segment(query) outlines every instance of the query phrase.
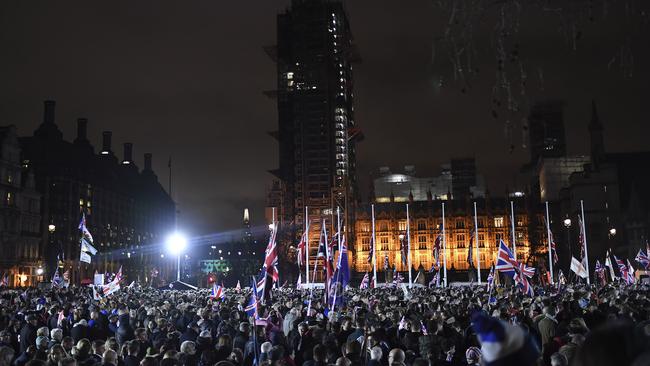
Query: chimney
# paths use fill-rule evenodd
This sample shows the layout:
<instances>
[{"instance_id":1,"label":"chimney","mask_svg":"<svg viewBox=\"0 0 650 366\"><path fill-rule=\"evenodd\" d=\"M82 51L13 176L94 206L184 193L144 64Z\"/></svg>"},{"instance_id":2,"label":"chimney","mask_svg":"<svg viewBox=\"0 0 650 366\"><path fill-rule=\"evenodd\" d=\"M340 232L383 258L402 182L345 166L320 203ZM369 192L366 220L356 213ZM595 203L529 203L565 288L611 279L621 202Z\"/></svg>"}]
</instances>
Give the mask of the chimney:
<instances>
[{"instance_id":1,"label":"chimney","mask_svg":"<svg viewBox=\"0 0 650 366\"><path fill-rule=\"evenodd\" d=\"M144 170L151 171L152 169L152 154L150 153L145 153L144 156Z\"/></svg>"},{"instance_id":2,"label":"chimney","mask_svg":"<svg viewBox=\"0 0 650 366\"><path fill-rule=\"evenodd\" d=\"M107 155L111 154L111 144L112 132L110 131L104 131L103 133L102 148L101 154L103 155Z\"/></svg>"},{"instance_id":3,"label":"chimney","mask_svg":"<svg viewBox=\"0 0 650 366\"><path fill-rule=\"evenodd\" d=\"M43 124L54 124L55 114L55 110L56 102L51 100L47 100L45 101L44 102L44 115Z\"/></svg>"},{"instance_id":4,"label":"chimney","mask_svg":"<svg viewBox=\"0 0 650 366\"><path fill-rule=\"evenodd\" d=\"M77 121L77 140L80 141L86 141L87 139L87 126L88 120L85 118L78 118Z\"/></svg>"},{"instance_id":5,"label":"chimney","mask_svg":"<svg viewBox=\"0 0 650 366\"><path fill-rule=\"evenodd\" d=\"M122 164L131 164L132 162L132 150L133 146L132 143L124 143L124 158Z\"/></svg>"}]
</instances>

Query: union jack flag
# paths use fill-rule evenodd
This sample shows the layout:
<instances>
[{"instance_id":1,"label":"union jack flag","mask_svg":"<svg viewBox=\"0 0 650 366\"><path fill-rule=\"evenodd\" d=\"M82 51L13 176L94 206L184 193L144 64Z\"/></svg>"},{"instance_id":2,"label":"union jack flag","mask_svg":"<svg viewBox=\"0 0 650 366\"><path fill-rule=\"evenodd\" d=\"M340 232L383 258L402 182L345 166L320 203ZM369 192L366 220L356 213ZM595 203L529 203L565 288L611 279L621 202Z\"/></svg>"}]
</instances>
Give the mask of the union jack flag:
<instances>
[{"instance_id":1,"label":"union jack flag","mask_svg":"<svg viewBox=\"0 0 650 366\"><path fill-rule=\"evenodd\" d=\"M494 269L494 265L493 265L490 270L489 274L487 278L487 289L488 293L492 290L494 281L494 274L495 276Z\"/></svg>"},{"instance_id":2,"label":"union jack flag","mask_svg":"<svg viewBox=\"0 0 650 366\"><path fill-rule=\"evenodd\" d=\"M627 284L634 284L635 282L635 271L630 262L628 258L627 263L628 269L626 281L627 281Z\"/></svg>"},{"instance_id":3,"label":"union jack flag","mask_svg":"<svg viewBox=\"0 0 650 366\"><path fill-rule=\"evenodd\" d=\"M255 318L253 319L258 319L258 304L259 302L257 294L258 292L257 285L255 279L256 278L252 278L252 292L247 305L244 310L247 314L248 316L252 316Z\"/></svg>"},{"instance_id":4,"label":"union jack flag","mask_svg":"<svg viewBox=\"0 0 650 366\"><path fill-rule=\"evenodd\" d=\"M367 263L371 264L373 263L374 255L374 246L375 246L373 237L371 237L370 240L370 246L367 261Z\"/></svg>"},{"instance_id":5,"label":"union jack flag","mask_svg":"<svg viewBox=\"0 0 650 366\"><path fill-rule=\"evenodd\" d=\"M298 245L297 246L297 262L298 266L303 266L305 260L306 242L306 238L307 232L305 231L301 237L301 239Z\"/></svg>"},{"instance_id":6,"label":"union jack flag","mask_svg":"<svg viewBox=\"0 0 650 366\"><path fill-rule=\"evenodd\" d=\"M647 270L650 266L650 258L648 257L648 253L643 253L645 252L641 249L640 249L635 258L636 261L641 264L642 267Z\"/></svg>"},{"instance_id":7,"label":"union jack flag","mask_svg":"<svg viewBox=\"0 0 650 366\"><path fill-rule=\"evenodd\" d=\"M616 257L616 255L614 255L615 262L616 262L622 277L625 281L627 281L628 275L628 271L627 267L624 262Z\"/></svg>"},{"instance_id":8,"label":"union jack flag","mask_svg":"<svg viewBox=\"0 0 650 366\"><path fill-rule=\"evenodd\" d=\"M434 287L439 287L440 283L439 284L440 275L440 271L439 271L437 272L436 272L432 279L429 283L428 286L431 287L436 286Z\"/></svg>"},{"instance_id":9,"label":"union jack flag","mask_svg":"<svg viewBox=\"0 0 650 366\"><path fill-rule=\"evenodd\" d=\"M511 276L514 275L515 267L518 267L518 263L514 260L514 256L508 247L503 240L500 240L496 267L495 267L497 271L507 274Z\"/></svg>"},{"instance_id":10,"label":"union jack flag","mask_svg":"<svg viewBox=\"0 0 650 366\"><path fill-rule=\"evenodd\" d=\"M225 296L224 290L223 286L218 285L215 283L212 288L210 296L210 299L223 299Z\"/></svg>"},{"instance_id":11,"label":"union jack flag","mask_svg":"<svg viewBox=\"0 0 650 366\"><path fill-rule=\"evenodd\" d=\"M545 223L548 228L549 239L551 250L553 264L555 264L558 262L558 258L556 248L556 243L548 222L547 222L545 218L544 221Z\"/></svg>"},{"instance_id":12,"label":"union jack flag","mask_svg":"<svg viewBox=\"0 0 650 366\"><path fill-rule=\"evenodd\" d=\"M362 289L366 289L369 287L370 277L369 279L369 274L366 272L362 280L359 288Z\"/></svg>"}]
</instances>

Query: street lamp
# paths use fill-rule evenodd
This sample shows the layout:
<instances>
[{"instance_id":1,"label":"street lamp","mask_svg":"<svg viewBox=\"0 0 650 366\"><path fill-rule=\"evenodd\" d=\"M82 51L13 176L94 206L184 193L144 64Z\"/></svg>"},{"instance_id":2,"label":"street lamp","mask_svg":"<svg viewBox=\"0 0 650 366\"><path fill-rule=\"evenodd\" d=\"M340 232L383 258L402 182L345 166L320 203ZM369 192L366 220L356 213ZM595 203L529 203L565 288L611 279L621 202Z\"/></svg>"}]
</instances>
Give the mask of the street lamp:
<instances>
[{"instance_id":1,"label":"street lamp","mask_svg":"<svg viewBox=\"0 0 650 366\"><path fill-rule=\"evenodd\" d=\"M42 275L44 271L43 268L39 267L36 271L37 275L40 276Z\"/></svg>"},{"instance_id":2,"label":"street lamp","mask_svg":"<svg viewBox=\"0 0 650 366\"><path fill-rule=\"evenodd\" d=\"M609 228L609 233L612 237L616 235L617 231L615 228L611 228L610 230Z\"/></svg>"},{"instance_id":3,"label":"street lamp","mask_svg":"<svg viewBox=\"0 0 650 366\"><path fill-rule=\"evenodd\" d=\"M180 281L180 260L181 254L187 246L187 241L186 237L179 233L175 232L168 237L166 242L167 250L173 255L177 255L177 281Z\"/></svg>"},{"instance_id":4,"label":"street lamp","mask_svg":"<svg viewBox=\"0 0 650 366\"><path fill-rule=\"evenodd\" d=\"M48 230L50 233L54 233L56 229L56 226L53 224L49 224L48 226Z\"/></svg>"}]
</instances>

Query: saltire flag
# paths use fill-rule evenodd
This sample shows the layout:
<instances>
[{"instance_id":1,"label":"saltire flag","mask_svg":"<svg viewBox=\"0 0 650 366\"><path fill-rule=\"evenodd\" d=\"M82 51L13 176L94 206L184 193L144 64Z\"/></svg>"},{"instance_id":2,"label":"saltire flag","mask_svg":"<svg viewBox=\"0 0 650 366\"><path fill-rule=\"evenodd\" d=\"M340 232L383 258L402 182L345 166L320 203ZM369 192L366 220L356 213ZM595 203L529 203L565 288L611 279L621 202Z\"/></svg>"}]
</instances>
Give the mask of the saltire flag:
<instances>
[{"instance_id":1,"label":"saltire flag","mask_svg":"<svg viewBox=\"0 0 650 366\"><path fill-rule=\"evenodd\" d=\"M374 254L375 249L374 248L375 246L373 237L371 237L370 240L370 247L368 255L367 262L369 264L373 264Z\"/></svg>"},{"instance_id":2,"label":"saltire flag","mask_svg":"<svg viewBox=\"0 0 650 366\"><path fill-rule=\"evenodd\" d=\"M400 246L402 263L405 267L407 265L408 249L408 243L406 237L401 237L400 240Z\"/></svg>"},{"instance_id":3,"label":"saltire flag","mask_svg":"<svg viewBox=\"0 0 650 366\"><path fill-rule=\"evenodd\" d=\"M253 277L251 283L252 281L252 292L250 296L249 301L247 305L244 310L248 316L253 316L255 320L256 319L258 318L258 299L257 295L258 291L257 287L257 283L254 277Z\"/></svg>"},{"instance_id":4,"label":"saltire flag","mask_svg":"<svg viewBox=\"0 0 650 366\"><path fill-rule=\"evenodd\" d=\"M86 238L87 238L90 243L93 243L93 238L86 225L85 212L82 212L82 216L78 229L82 232L82 236Z\"/></svg>"},{"instance_id":5,"label":"saltire flag","mask_svg":"<svg viewBox=\"0 0 650 366\"><path fill-rule=\"evenodd\" d=\"M628 270L627 275L627 284L634 284L635 282L635 271L630 262L628 258L627 263Z\"/></svg>"},{"instance_id":6,"label":"saltire flag","mask_svg":"<svg viewBox=\"0 0 650 366\"><path fill-rule=\"evenodd\" d=\"M648 253L644 253L643 249L639 249L639 251L636 256L635 259L638 263L640 263L643 268L647 270L649 268L650 264L650 260L648 256Z\"/></svg>"},{"instance_id":7,"label":"saltire flag","mask_svg":"<svg viewBox=\"0 0 650 366\"><path fill-rule=\"evenodd\" d=\"M487 279L487 290L488 294L492 290L494 282L494 274L495 276L494 269L494 265L492 265L488 276Z\"/></svg>"},{"instance_id":8,"label":"saltire flag","mask_svg":"<svg viewBox=\"0 0 650 366\"><path fill-rule=\"evenodd\" d=\"M470 267L473 265L473 250L472 250L474 238L474 229L473 227L470 231L469 244L467 256L467 262Z\"/></svg>"},{"instance_id":9,"label":"saltire flag","mask_svg":"<svg viewBox=\"0 0 650 366\"><path fill-rule=\"evenodd\" d=\"M58 268L55 271L55 272L51 281L51 284L53 288L59 288L63 287L63 278L60 276Z\"/></svg>"},{"instance_id":10,"label":"saltire flag","mask_svg":"<svg viewBox=\"0 0 650 366\"><path fill-rule=\"evenodd\" d=\"M96 255L97 251L97 249L84 237L83 236L80 240L81 246L81 251L90 253L92 255Z\"/></svg>"},{"instance_id":11,"label":"saltire flag","mask_svg":"<svg viewBox=\"0 0 650 366\"><path fill-rule=\"evenodd\" d=\"M388 255L385 255L384 262L384 270L388 270L389 266L389 260Z\"/></svg>"},{"instance_id":12,"label":"saltire flag","mask_svg":"<svg viewBox=\"0 0 650 366\"><path fill-rule=\"evenodd\" d=\"M366 289L369 287L369 283L370 281L368 272L366 272L360 284L360 289Z\"/></svg>"},{"instance_id":13,"label":"saltire flag","mask_svg":"<svg viewBox=\"0 0 650 366\"><path fill-rule=\"evenodd\" d=\"M604 286L606 282L605 269L598 260L596 260L595 271L594 271L598 279L601 284L601 286Z\"/></svg>"},{"instance_id":14,"label":"saltire flag","mask_svg":"<svg viewBox=\"0 0 650 366\"><path fill-rule=\"evenodd\" d=\"M305 258L306 244L306 238L307 232L305 231L301 237L300 241L297 247L297 263L300 268L304 265Z\"/></svg>"},{"instance_id":15,"label":"saltire flag","mask_svg":"<svg viewBox=\"0 0 650 366\"><path fill-rule=\"evenodd\" d=\"M209 297L211 298L209 299L223 299L225 296L224 290L223 286L218 285L215 283L214 283Z\"/></svg>"}]
</instances>

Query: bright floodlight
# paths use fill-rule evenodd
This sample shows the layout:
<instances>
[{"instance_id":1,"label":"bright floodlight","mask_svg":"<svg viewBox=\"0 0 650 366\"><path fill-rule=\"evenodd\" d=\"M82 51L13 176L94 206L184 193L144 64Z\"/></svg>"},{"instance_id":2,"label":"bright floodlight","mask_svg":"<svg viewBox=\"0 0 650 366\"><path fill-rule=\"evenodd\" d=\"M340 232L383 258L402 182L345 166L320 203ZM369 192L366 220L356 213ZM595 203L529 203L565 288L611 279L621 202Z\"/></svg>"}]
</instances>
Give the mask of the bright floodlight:
<instances>
[{"instance_id":1,"label":"bright floodlight","mask_svg":"<svg viewBox=\"0 0 650 366\"><path fill-rule=\"evenodd\" d=\"M170 235L167 239L166 243L167 249L170 253L174 255L178 255L183 252L187 245L187 239L180 233L177 232Z\"/></svg>"},{"instance_id":2,"label":"bright floodlight","mask_svg":"<svg viewBox=\"0 0 650 366\"><path fill-rule=\"evenodd\" d=\"M44 271L42 268L38 268L36 271L37 275L42 275Z\"/></svg>"}]
</instances>

